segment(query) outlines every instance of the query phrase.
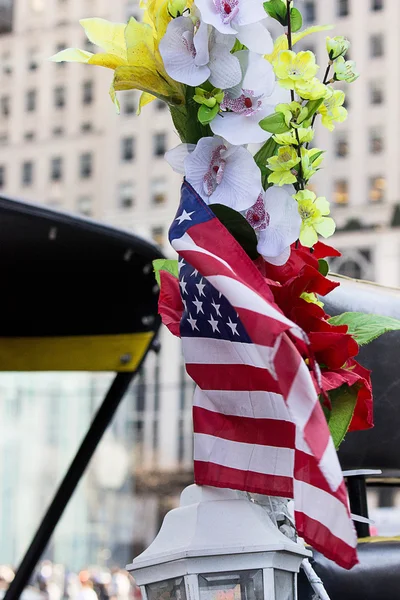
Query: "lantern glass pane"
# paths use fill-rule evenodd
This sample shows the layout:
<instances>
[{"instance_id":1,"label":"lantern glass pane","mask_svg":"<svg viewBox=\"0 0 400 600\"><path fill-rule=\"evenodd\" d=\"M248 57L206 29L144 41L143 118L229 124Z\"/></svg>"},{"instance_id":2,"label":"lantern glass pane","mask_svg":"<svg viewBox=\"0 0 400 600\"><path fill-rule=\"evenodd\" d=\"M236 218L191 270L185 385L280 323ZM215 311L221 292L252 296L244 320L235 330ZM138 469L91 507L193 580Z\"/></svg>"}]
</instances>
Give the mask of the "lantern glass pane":
<instances>
[{"instance_id":1,"label":"lantern glass pane","mask_svg":"<svg viewBox=\"0 0 400 600\"><path fill-rule=\"evenodd\" d=\"M280 570L274 570L275 586L275 600L294 600L294 574L291 572Z\"/></svg>"},{"instance_id":2,"label":"lantern glass pane","mask_svg":"<svg viewBox=\"0 0 400 600\"><path fill-rule=\"evenodd\" d=\"M200 600L263 600L264 593L263 586L263 575L262 568L258 570L250 570L234 572L217 573L209 574L199 575L199 582Z\"/></svg>"},{"instance_id":3,"label":"lantern glass pane","mask_svg":"<svg viewBox=\"0 0 400 600\"><path fill-rule=\"evenodd\" d=\"M178 577L180 578L171 579L153 583L145 586L148 600L186 600L186 594L184 577Z\"/></svg>"}]
</instances>

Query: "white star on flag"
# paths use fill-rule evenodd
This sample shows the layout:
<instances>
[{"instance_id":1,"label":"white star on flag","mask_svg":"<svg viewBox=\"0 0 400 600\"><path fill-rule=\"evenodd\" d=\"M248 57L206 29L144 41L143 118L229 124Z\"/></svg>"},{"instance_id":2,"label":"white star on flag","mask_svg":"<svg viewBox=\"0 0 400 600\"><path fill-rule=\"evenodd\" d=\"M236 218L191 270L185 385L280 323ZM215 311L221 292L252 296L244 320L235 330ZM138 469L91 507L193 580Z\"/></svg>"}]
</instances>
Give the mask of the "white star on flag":
<instances>
[{"instance_id":1,"label":"white star on flag","mask_svg":"<svg viewBox=\"0 0 400 600\"><path fill-rule=\"evenodd\" d=\"M189 318L187 320L190 325L191 325L193 332L196 329L198 332L199 330L197 326L197 320L193 319L190 313L189 314Z\"/></svg>"},{"instance_id":2,"label":"white star on flag","mask_svg":"<svg viewBox=\"0 0 400 600\"><path fill-rule=\"evenodd\" d=\"M210 320L208 320L208 322L211 326L213 330L213 332L217 332L220 333L218 327L218 321L214 319L212 315L210 315Z\"/></svg>"},{"instance_id":3,"label":"white star on flag","mask_svg":"<svg viewBox=\"0 0 400 600\"><path fill-rule=\"evenodd\" d=\"M203 290L205 286L205 284L203 284L203 279L199 280L201 281L196 285L197 289L198 287L199 297L204 296L205 296L205 294Z\"/></svg>"},{"instance_id":4,"label":"white star on flag","mask_svg":"<svg viewBox=\"0 0 400 600\"><path fill-rule=\"evenodd\" d=\"M182 291L182 295L184 294L188 294L186 287L187 286L187 282L184 281L184 276L180 282L180 286Z\"/></svg>"},{"instance_id":5,"label":"white star on flag","mask_svg":"<svg viewBox=\"0 0 400 600\"><path fill-rule=\"evenodd\" d=\"M178 262L178 271L180 271L185 265L184 259L182 257Z\"/></svg>"},{"instance_id":6,"label":"white star on flag","mask_svg":"<svg viewBox=\"0 0 400 600\"><path fill-rule=\"evenodd\" d=\"M229 319L227 323L226 323L228 327L230 327L231 330L233 335L238 335L240 338L239 332L238 334L237 328L238 324L232 322L230 316Z\"/></svg>"},{"instance_id":7,"label":"white star on flag","mask_svg":"<svg viewBox=\"0 0 400 600\"><path fill-rule=\"evenodd\" d=\"M219 303L218 306L215 302L215 300L213 300L211 304L215 310L217 315L217 316L222 317L222 316L219 309L221 305Z\"/></svg>"},{"instance_id":8,"label":"white star on flag","mask_svg":"<svg viewBox=\"0 0 400 600\"><path fill-rule=\"evenodd\" d=\"M190 277L195 276L195 278L198 274L198 270L194 269L190 276L192 276Z\"/></svg>"},{"instance_id":9,"label":"white star on flag","mask_svg":"<svg viewBox=\"0 0 400 600\"><path fill-rule=\"evenodd\" d=\"M204 314L203 307L202 309L203 302L202 302L195 297L195 299L196 300L192 301L195 306L197 310L197 315L200 312Z\"/></svg>"},{"instance_id":10,"label":"white star on flag","mask_svg":"<svg viewBox=\"0 0 400 600\"><path fill-rule=\"evenodd\" d=\"M191 221L191 215L194 214L194 211L187 213L184 209L180 216L178 216L175 220L179 222L179 224L182 224L182 222L187 221Z\"/></svg>"}]
</instances>

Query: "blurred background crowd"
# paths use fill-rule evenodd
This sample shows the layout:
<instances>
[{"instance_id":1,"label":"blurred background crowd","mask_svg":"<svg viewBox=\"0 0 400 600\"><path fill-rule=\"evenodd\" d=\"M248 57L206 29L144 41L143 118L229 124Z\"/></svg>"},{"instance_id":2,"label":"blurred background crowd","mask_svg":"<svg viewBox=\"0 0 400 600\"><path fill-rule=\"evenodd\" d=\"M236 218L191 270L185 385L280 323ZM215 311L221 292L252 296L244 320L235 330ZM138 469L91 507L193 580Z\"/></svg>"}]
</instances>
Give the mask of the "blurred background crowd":
<instances>
[{"instance_id":1,"label":"blurred background crowd","mask_svg":"<svg viewBox=\"0 0 400 600\"><path fill-rule=\"evenodd\" d=\"M30 585L26 589L21 600L141 600L141 593L133 578L125 571L116 567L110 570L94 566L82 570L77 573L69 570L61 565L54 564L49 561L43 561L37 568L31 579ZM0 564L0 597L1 599L14 577L14 570L9 566Z\"/></svg>"}]
</instances>

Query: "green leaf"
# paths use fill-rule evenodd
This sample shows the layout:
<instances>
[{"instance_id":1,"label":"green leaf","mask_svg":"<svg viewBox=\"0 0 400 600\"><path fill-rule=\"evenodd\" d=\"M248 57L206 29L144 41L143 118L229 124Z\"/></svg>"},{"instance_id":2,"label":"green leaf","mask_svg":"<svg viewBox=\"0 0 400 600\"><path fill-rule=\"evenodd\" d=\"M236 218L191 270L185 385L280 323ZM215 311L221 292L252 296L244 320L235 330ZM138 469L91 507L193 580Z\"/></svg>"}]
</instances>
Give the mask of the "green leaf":
<instances>
[{"instance_id":1,"label":"green leaf","mask_svg":"<svg viewBox=\"0 0 400 600\"><path fill-rule=\"evenodd\" d=\"M153 267L155 275L156 280L159 286L161 285L160 271L166 271L173 275L173 276L177 278L179 277L178 262L177 260L167 259L157 259L153 261Z\"/></svg>"},{"instance_id":2,"label":"green leaf","mask_svg":"<svg viewBox=\"0 0 400 600\"><path fill-rule=\"evenodd\" d=\"M260 168L262 176L262 183L264 190L268 189L272 185L268 183L268 178L271 172L266 165L268 159L276 154L279 146L271 137L261 148L255 155L254 159L258 167Z\"/></svg>"},{"instance_id":3,"label":"green leaf","mask_svg":"<svg viewBox=\"0 0 400 600\"><path fill-rule=\"evenodd\" d=\"M322 98L323 99L312 100L308 101L301 112L301 113L298 120L298 124L300 124L307 120L311 119L311 118L316 112L323 102L325 100ZM308 112L305 112L305 108L306 110Z\"/></svg>"},{"instance_id":4,"label":"green leaf","mask_svg":"<svg viewBox=\"0 0 400 600\"><path fill-rule=\"evenodd\" d=\"M303 22L302 16L300 12L297 8L293 7L292 6L290 13L291 24L291 28L293 33L298 31L301 29Z\"/></svg>"},{"instance_id":5,"label":"green leaf","mask_svg":"<svg viewBox=\"0 0 400 600\"><path fill-rule=\"evenodd\" d=\"M217 104L212 108L207 107L207 106L203 104L199 107L198 112L198 119L202 125L208 125L215 117L218 113L220 109L220 108L219 104Z\"/></svg>"},{"instance_id":6,"label":"green leaf","mask_svg":"<svg viewBox=\"0 0 400 600\"><path fill-rule=\"evenodd\" d=\"M209 207L220 221L226 228L229 232L238 242L251 259L254 260L258 258L259 254L257 251L257 237L252 227L242 215L236 211L224 205L218 204L211 204Z\"/></svg>"},{"instance_id":7,"label":"green leaf","mask_svg":"<svg viewBox=\"0 0 400 600\"><path fill-rule=\"evenodd\" d=\"M326 277L328 275L329 271L329 266L327 261L323 259L319 259L318 261L318 265L319 265L318 269L321 274Z\"/></svg>"},{"instance_id":8,"label":"green leaf","mask_svg":"<svg viewBox=\"0 0 400 600\"><path fill-rule=\"evenodd\" d=\"M357 394L358 394L356 386L349 387L349 386L345 384L339 388L329 392L329 396L332 406L332 410L325 413L327 417L329 429L336 449L338 449L348 430L353 416L357 400Z\"/></svg>"},{"instance_id":9,"label":"green leaf","mask_svg":"<svg viewBox=\"0 0 400 600\"><path fill-rule=\"evenodd\" d=\"M260 127L264 130L274 134L279 134L288 132L291 129L286 123L284 114L279 112L268 116L263 119L259 122Z\"/></svg>"},{"instance_id":10,"label":"green leaf","mask_svg":"<svg viewBox=\"0 0 400 600\"><path fill-rule=\"evenodd\" d=\"M263 4L265 10L269 15L271 17L279 21L283 26L287 26L287 9L286 4L281 0L269 0Z\"/></svg>"},{"instance_id":11,"label":"green leaf","mask_svg":"<svg viewBox=\"0 0 400 600\"><path fill-rule=\"evenodd\" d=\"M353 336L359 345L365 345L376 339L387 332L400 330L400 320L391 317L355 312L346 312L342 314L331 318L328 321L333 325L347 325L349 328L348 333Z\"/></svg>"},{"instance_id":12,"label":"green leaf","mask_svg":"<svg viewBox=\"0 0 400 600\"><path fill-rule=\"evenodd\" d=\"M311 161L311 165L312 164L326 151L320 150L322 151L317 152L313 155L310 157Z\"/></svg>"}]
</instances>

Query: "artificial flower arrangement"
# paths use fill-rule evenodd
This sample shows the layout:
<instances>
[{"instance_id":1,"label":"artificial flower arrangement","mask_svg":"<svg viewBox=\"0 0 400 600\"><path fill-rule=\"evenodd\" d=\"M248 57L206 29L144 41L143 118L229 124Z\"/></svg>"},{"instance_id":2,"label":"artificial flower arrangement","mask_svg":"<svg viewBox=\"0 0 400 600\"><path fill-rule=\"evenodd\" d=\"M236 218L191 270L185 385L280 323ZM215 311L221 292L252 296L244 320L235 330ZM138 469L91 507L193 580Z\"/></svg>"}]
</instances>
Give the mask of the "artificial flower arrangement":
<instances>
[{"instance_id":1,"label":"artificial flower arrangement","mask_svg":"<svg viewBox=\"0 0 400 600\"><path fill-rule=\"evenodd\" d=\"M205 222L212 216L219 220L240 247L240 259L252 273L254 292L262 276L263 291L258 290L285 322L304 334L305 346L296 345L315 388L336 449L348 431L373 427L373 412L370 373L354 360L360 345L391 329L400 327L396 320L350 312L333 318L326 313L321 299L340 284L330 279L327 258L340 255L336 250L319 241L319 237L328 238L336 231L328 200L315 194L309 187L310 180L323 164L324 151L311 146L314 136L314 127L319 122L331 131L347 117L344 92L336 87L337 82L353 83L358 76L354 62L346 59L349 43L344 37L326 38L327 67L322 80L317 77L319 67L312 51L296 51L298 43L310 34L321 32L330 27L312 27L302 31L302 16L291 0L142 0L143 23L131 18L127 24L114 24L101 19L86 19L81 22L89 40L104 49L98 54L67 48L53 57L54 61L72 61L108 67L115 72L109 94L119 111L117 92L132 89L141 90L139 112L157 97L168 104L174 125L183 143L166 153L166 161L185 178L183 196L189 194L206 213ZM183 230L180 244L173 244L182 261L158 261L155 266L161 289L159 306L163 321L175 335L198 332L203 309L204 278L195 280L198 292L190 309L186 286L192 274L208 278L220 295L213 295L213 314L207 322L217 336L222 295L227 297L235 310L229 317L232 345L239 333L232 319L236 316L245 319L240 299L232 300L226 288L210 275L211 263L198 267L191 247L183 243L190 230ZM220 270L229 269L243 279L233 257L225 255L223 247L212 252L220 262ZM180 205L173 227L189 226L195 211ZM352 566L356 559L343 560L339 552L329 552L321 541L320 548L344 566ZM278 22L283 32L274 42L268 29L271 19ZM303 526L300 532L313 543L317 540ZM200 478L198 482L221 486L225 483ZM196 250L211 256L210 249L201 249L197 240ZM248 146L258 144L258 151L253 155ZM191 274L183 269L194 265ZM313 447L312 435L306 442ZM201 384L188 368L200 388ZM172 242L178 234L171 233Z\"/></svg>"}]
</instances>

